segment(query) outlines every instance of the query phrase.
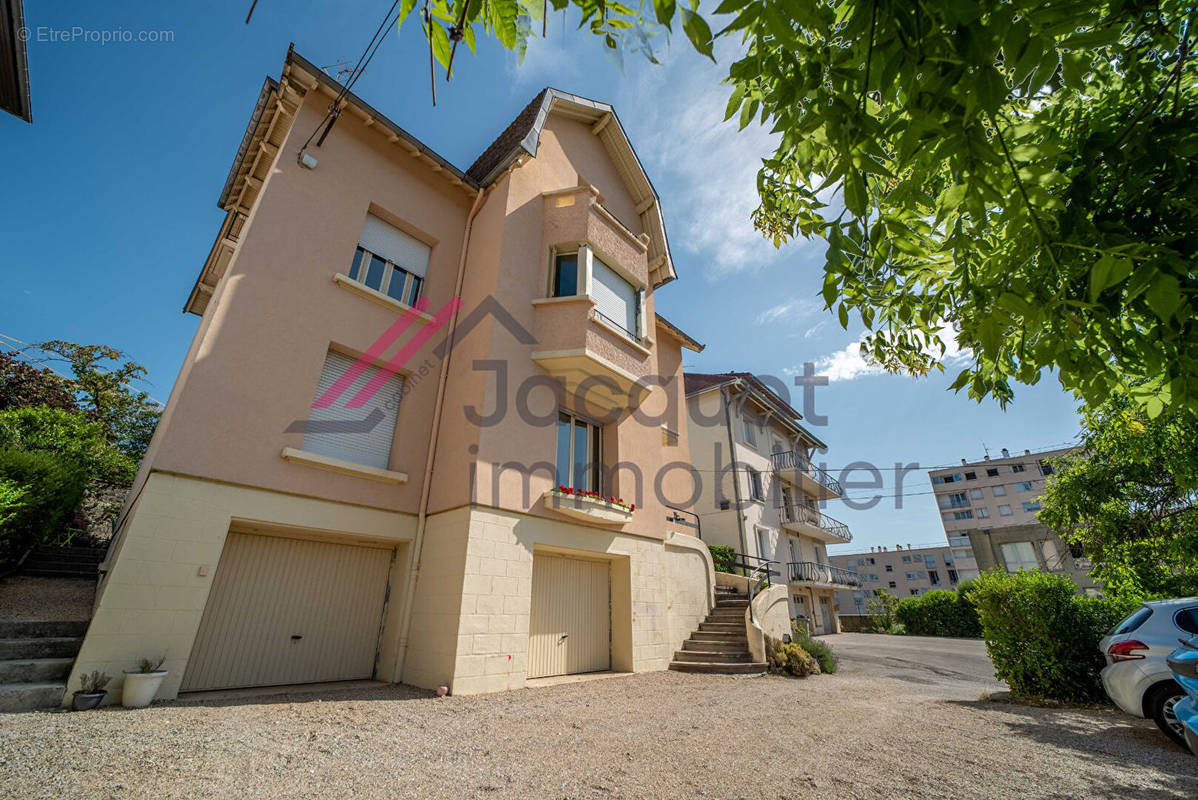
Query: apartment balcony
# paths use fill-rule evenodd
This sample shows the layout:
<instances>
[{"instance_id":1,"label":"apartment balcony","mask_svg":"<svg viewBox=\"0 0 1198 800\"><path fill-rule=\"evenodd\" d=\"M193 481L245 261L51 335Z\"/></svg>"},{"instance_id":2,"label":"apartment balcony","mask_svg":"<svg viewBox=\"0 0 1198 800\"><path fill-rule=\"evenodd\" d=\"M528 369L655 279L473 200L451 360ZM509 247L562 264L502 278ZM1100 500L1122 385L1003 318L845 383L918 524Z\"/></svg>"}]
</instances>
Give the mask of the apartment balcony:
<instances>
[{"instance_id":1,"label":"apartment balcony","mask_svg":"<svg viewBox=\"0 0 1198 800\"><path fill-rule=\"evenodd\" d=\"M783 480L820 499L837 498L842 497L843 491L841 483L823 470L813 466L801 451L787 451L772 454L773 468L775 474Z\"/></svg>"},{"instance_id":2,"label":"apartment balcony","mask_svg":"<svg viewBox=\"0 0 1198 800\"><path fill-rule=\"evenodd\" d=\"M847 588L860 588L862 584L858 574L850 570L832 565L815 562L790 562L789 567L790 584L808 585L820 587Z\"/></svg>"},{"instance_id":3,"label":"apartment balcony","mask_svg":"<svg viewBox=\"0 0 1198 800\"><path fill-rule=\"evenodd\" d=\"M779 508L779 514L783 528L794 533L811 537L828 544L842 544L852 541L852 535L847 525L805 505L797 504L781 504Z\"/></svg>"}]
</instances>

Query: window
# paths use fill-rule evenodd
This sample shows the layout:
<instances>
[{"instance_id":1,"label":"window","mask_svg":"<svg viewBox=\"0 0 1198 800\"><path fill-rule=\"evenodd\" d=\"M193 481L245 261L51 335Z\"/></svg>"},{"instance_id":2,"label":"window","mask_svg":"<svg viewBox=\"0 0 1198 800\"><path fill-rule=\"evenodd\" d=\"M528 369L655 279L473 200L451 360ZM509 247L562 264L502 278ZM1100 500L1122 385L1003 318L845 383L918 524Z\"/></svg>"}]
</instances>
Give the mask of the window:
<instances>
[{"instance_id":1,"label":"window","mask_svg":"<svg viewBox=\"0 0 1198 800\"><path fill-rule=\"evenodd\" d=\"M958 575L957 571L953 569L948 569L948 577L951 584L955 584L958 583Z\"/></svg>"},{"instance_id":2,"label":"window","mask_svg":"<svg viewBox=\"0 0 1198 800\"><path fill-rule=\"evenodd\" d=\"M875 582L879 580L879 578L877 574L870 574L869 578L870 580Z\"/></svg>"},{"instance_id":3,"label":"window","mask_svg":"<svg viewBox=\"0 0 1198 800\"><path fill-rule=\"evenodd\" d=\"M641 292L592 253L592 276L591 293L595 303L594 312L600 319L617 327L637 341L641 336Z\"/></svg>"},{"instance_id":4,"label":"window","mask_svg":"<svg viewBox=\"0 0 1198 800\"><path fill-rule=\"evenodd\" d=\"M1198 634L1198 607L1191 607L1180 610L1175 614L1174 621L1178 628L1190 634Z\"/></svg>"},{"instance_id":5,"label":"window","mask_svg":"<svg viewBox=\"0 0 1198 800\"><path fill-rule=\"evenodd\" d=\"M928 571L928 578L932 586L940 585L940 579L937 571Z\"/></svg>"},{"instance_id":6,"label":"window","mask_svg":"<svg viewBox=\"0 0 1198 800\"><path fill-rule=\"evenodd\" d=\"M970 504L969 496L963 492L949 495L949 507L954 508L968 507Z\"/></svg>"},{"instance_id":7,"label":"window","mask_svg":"<svg viewBox=\"0 0 1198 800\"><path fill-rule=\"evenodd\" d=\"M921 591L917 588L914 588L910 589L910 595L914 596L918 596L920 592Z\"/></svg>"},{"instance_id":8,"label":"window","mask_svg":"<svg viewBox=\"0 0 1198 800\"><path fill-rule=\"evenodd\" d=\"M999 474L999 470L996 468L987 468L986 473L988 477L997 477Z\"/></svg>"},{"instance_id":9,"label":"window","mask_svg":"<svg viewBox=\"0 0 1198 800\"><path fill-rule=\"evenodd\" d=\"M866 563L869 565L874 565L877 563L876 562L875 558L871 557L866 559Z\"/></svg>"},{"instance_id":10,"label":"window","mask_svg":"<svg viewBox=\"0 0 1198 800\"><path fill-rule=\"evenodd\" d=\"M568 297L578 295L578 254L576 253L561 254L555 255L552 293L552 297Z\"/></svg>"},{"instance_id":11,"label":"window","mask_svg":"<svg viewBox=\"0 0 1198 800\"><path fill-rule=\"evenodd\" d=\"M601 492L601 450L600 427L572 414L563 411L558 414L556 450L556 484L576 489Z\"/></svg>"},{"instance_id":12,"label":"window","mask_svg":"<svg viewBox=\"0 0 1198 800\"><path fill-rule=\"evenodd\" d=\"M421 294L431 251L427 245L373 215L368 214L348 274L349 278L407 305L414 305Z\"/></svg>"},{"instance_id":13,"label":"window","mask_svg":"<svg viewBox=\"0 0 1198 800\"><path fill-rule=\"evenodd\" d=\"M398 412L403 391L403 378L397 375L386 374L380 368L371 366L364 369L346 390L327 408L312 407L308 410L309 422L341 423L345 425L358 422L357 428L366 427L360 423L381 412L380 420L368 430L312 430L313 426L305 433L301 447L305 451L371 467L388 469ZM326 355L314 397L320 398L355 367L356 359L330 350ZM368 385L381 379L385 382L360 408L349 409L345 405Z\"/></svg>"},{"instance_id":14,"label":"window","mask_svg":"<svg viewBox=\"0 0 1198 800\"><path fill-rule=\"evenodd\" d=\"M886 565L885 566L885 571L888 572L893 572L893 566L889 564L888 564Z\"/></svg>"},{"instance_id":15,"label":"window","mask_svg":"<svg viewBox=\"0 0 1198 800\"><path fill-rule=\"evenodd\" d=\"M1037 501L1025 502L1022 503L1022 507L1025 512L1036 512L1041 510L1041 503L1038 499Z\"/></svg>"},{"instance_id":16,"label":"window","mask_svg":"<svg viewBox=\"0 0 1198 800\"><path fill-rule=\"evenodd\" d=\"M924 558L924 563L929 566L935 566L935 559L934 555L930 554L926 554Z\"/></svg>"},{"instance_id":17,"label":"window","mask_svg":"<svg viewBox=\"0 0 1198 800\"><path fill-rule=\"evenodd\" d=\"M1021 569L1036 570L1039 565L1032 542L1024 542L1001 543L1000 550L1007 572L1016 572Z\"/></svg>"},{"instance_id":18,"label":"window","mask_svg":"<svg viewBox=\"0 0 1198 800\"><path fill-rule=\"evenodd\" d=\"M1000 516L1011 516L1013 512L1009 505L999 505L998 509Z\"/></svg>"},{"instance_id":19,"label":"window","mask_svg":"<svg viewBox=\"0 0 1198 800\"><path fill-rule=\"evenodd\" d=\"M903 563L911 563L911 556L909 555L904 555L901 559Z\"/></svg>"},{"instance_id":20,"label":"window","mask_svg":"<svg viewBox=\"0 0 1198 800\"><path fill-rule=\"evenodd\" d=\"M757 446L756 429L755 420L747 413L743 415L743 435L745 443L755 448Z\"/></svg>"},{"instance_id":21,"label":"window","mask_svg":"<svg viewBox=\"0 0 1198 800\"><path fill-rule=\"evenodd\" d=\"M969 495L971 499L983 499L982 489L975 488L970 490Z\"/></svg>"},{"instance_id":22,"label":"window","mask_svg":"<svg viewBox=\"0 0 1198 800\"><path fill-rule=\"evenodd\" d=\"M978 518L989 518L989 513L988 509L984 507L976 508L976 514Z\"/></svg>"},{"instance_id":23,"label":"window","mask_svg":"<svg viewBox=\"0 0 1198 800\"><path fill-rule=\"evenodd\" d=\"M1020 473L1025 472L1025 465L1021 464L1014 464L1010 466L1013 473Z\"/></svg>"},{"instance_id":24,"label":"window","mask_svg":"<svg viewBox=\"0 0 1198 800\"><path fill-rule=\"evenodd\" d=\"M921 579L926 579L928 574L924 571L919 571L917 576Z\"/></svg>"},{"instance_id":25,"label":"window","mask_svg":"<svg viewBox=\"0 0 1198 800\"><path fill-rule=\"evenodd\" d=\"M1049 462L1042 460L1039 463L1040 475L1047 476L1054 474L1054 468Z\"/></svg>"},{"instance_id":26,"label":"window","mask_svg":"<svg viewBox=\"0 0 1198 800\"><path fill-rule=\"evenodd\" d=\"M1032 489L1032 485L1030 481L1025 482L1020 482L1016 483L1016 490L1019 492L1030 492Z\"/></svg>"},{"instance_id":27,"label":"window","mask_svg":"<svg viewBox=\"0 0 1198 800\"><path fill-rule=\"evenodd\" d=\"M1046 568L1051 571L1058 571L1064 568L1063 554L1059 550L1056 544L1053 540L1044 540L1040 542L1041 553L1043 557Z\"/></svg>"},{"instance_id":28,"label":"window","mask_svg":"<svg viewBox=\"0 0 1198 800\"><path fill-rule=\"evenodd\" d=\"M954 520L964 520L973 518L973 512L970 510L963 511L958 511L953 513Z\"/></svg>"},{"instance_id":29,"label":"window","mask_svg":"<svg viewBox=\"0 0 1198 800\"><path fill-rule=\"evenodd\" d=\"M1108 635L1118 635L1133 632L1143 625L1153 614L1153 608L1146 606L1142 606L1126 617L1112 629Z\"/></svg>"},{"instance_id":30,"label":"window","mask_svg":"<svg viewBox=\"0 0 1198 800\"><path fill-rule=\"evenodd\" d=\"M772 558L772 551L770 529L759 526L755 526L755 531L759 557L768 560Z\"/></svg>"},{"instance_id":31,"label":"window","mask_svg":"<svg viewBox=\"0 0 1198 800\"><path fill-rule=\"evenodd\" d=\"M906 574L906 579L910 581L916 579L916 575L913 573L909 572L907 573Z\"/></svg>"},{"instance_id":32,"label":"window","mask_svg":"<svg viewBox=\"0 0 1198 800\"><path fill-rule=\"evenodd\" d=\"M895 581L889 581L888 583L888 587L892 589L896 588L897 585Z\"/></svg>"},{"instance_id":33,"label":"window","mask_svg":"<svg viewBox=\"0 0 1198 800\"><path fill-rule=\"evenodd\" d=\"M976 480L977 478L976 472L965 472L964 475L965 480Z\"/></svg>"},{"instance_id":34,"label":"window","mask_svg":"<svg viewBox=\"0 0 1198 800\"><path fill-rule=\"evenodd\" d=\"M764 494L762 484L761 473L757 470L750 467L747 470L749 480L750 494L751 499L759 501L764 501Z\"/></svg>"},{"instance_id":35,"label":"window","mask_svg":"<svg viewBox=\"0 0 1198 800\"><path fill-rule=\"evenodd\" d=\"M992 491L994 496L1004 496L1008 493L1005 486L995 486Z\"/></svg>"},{"instance_id":36,"label":"window","mask_svg":"<svg viewBox=\"0 0 1198 800\"><path fill-rule=\"evenodd\" d=\"M960 473L953 473L955 474L940 476L933 476L932 480L933 484L944 484L958 482L962 481L963 477Z\"/></svg>"}]
</instances>

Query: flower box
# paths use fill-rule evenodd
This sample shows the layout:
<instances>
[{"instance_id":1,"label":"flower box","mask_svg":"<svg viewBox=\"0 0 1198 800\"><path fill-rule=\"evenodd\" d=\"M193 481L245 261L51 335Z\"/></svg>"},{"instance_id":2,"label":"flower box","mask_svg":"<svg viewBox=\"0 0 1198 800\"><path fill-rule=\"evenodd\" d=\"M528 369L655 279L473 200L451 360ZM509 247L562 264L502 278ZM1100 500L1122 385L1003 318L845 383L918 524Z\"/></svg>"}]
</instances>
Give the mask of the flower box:
<instances>
[{"instance_id":1,"label":"flower box","mask_svg":"<svg viewBox=\"0 0 1198 800\"><path fill-rule=\"evenodd\" d=\"M612 525L622 525L631 521L635 506L623 503L616 499L603 497L596 494L573 490L566 487L558 487L545 492L544 499L546 507L568 516L594 523Z\"/></svg>"}]
</instances>

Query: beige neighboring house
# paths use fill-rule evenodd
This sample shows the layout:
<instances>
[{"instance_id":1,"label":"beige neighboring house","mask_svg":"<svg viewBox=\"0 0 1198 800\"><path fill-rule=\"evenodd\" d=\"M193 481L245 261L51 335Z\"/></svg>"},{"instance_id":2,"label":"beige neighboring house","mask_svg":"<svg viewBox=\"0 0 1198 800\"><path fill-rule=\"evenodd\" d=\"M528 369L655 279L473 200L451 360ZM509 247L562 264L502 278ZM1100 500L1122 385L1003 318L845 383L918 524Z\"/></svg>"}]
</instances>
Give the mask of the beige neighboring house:
<instances>
[{"instance_id":1,"label":"beige neighboring house","mask_svg":"<svg viewBox=\"0 0 1198 800\"><path fill-rule=\"evenodd\" d=\"M102 572L96 611L71 678L96 668L118 677L146 656L167 655L160 699L186 691L373 678L466 694L524 687L530 678L582 672L660 670L713 607L714 579L709 552L688 527L667 521L666 498L687 497L689 450L682 386L682 350L702 347L655 313L655 292L675 278L658 199L611 106L548 88L537 96L469 169L460 170L291 50L278 80L267 78L218 201L226 216L185 308L202 318L124 511ZM627 506L555 492L558 485L624 498ZM340 95L340 113L329 130L325 113Z\"/></svg>"},{"instance_id":2,"label":"beige neighboring house","mask_svg":"<svg viewBox=\"0 0 1198 800\"><path fill-rule=\"evenodd\" d=\"M849 527L820 511L820 501L841 497L841 484L811 462L816 449L827 446L800 423L801 415L761 380L749 373L685 374L689 422L691 457L701 481L701 491L694 507L700 517L702 537L707 544L732 547L749 570L770 560L779 580L787 585L790 618L806 620L816 634L839 632L834 596L836 590L859 587L857 573L831 565L826 546L851 542Z\"/></svg>"},{"instance_id":3,"label":"beige neighboring house","mask_svg":"<svg viewBox=\"0 0 1198 800\"><path fill-rule=\"evenodd\" d=\"M921 595L934 590L956 590L961 582L977 577L978 569L967 537L950 537L949 546L918 546L872 547L866 552L830 555L830 562L837 566L857 573L861 583L859 588L851 590L838 590L836 597L841 614L867 614L870 600L879 588L901 598Z\"/></svg>"},{"instance_id":4,"label":"beige neighboring house","mask_svg":"<svg viewBox=\"0 0 1198 800\"><path fill-rule=\"evenodd\" d=\"M1058 572L1069 575L1086 594L1098 594L1101 586L1089 575L1091 565L1080 549L1072 548L1037 519L1047 476L1052 474L1051 460L1069 453L1075 448L1063 448L1012 456L1005 447L1001 457L972 462L962 459L961 466L932 470L929 475L948 538L968 536L979 571L1002 569L1012 572L1024 569Z\"/></svg>"}]
</instances>

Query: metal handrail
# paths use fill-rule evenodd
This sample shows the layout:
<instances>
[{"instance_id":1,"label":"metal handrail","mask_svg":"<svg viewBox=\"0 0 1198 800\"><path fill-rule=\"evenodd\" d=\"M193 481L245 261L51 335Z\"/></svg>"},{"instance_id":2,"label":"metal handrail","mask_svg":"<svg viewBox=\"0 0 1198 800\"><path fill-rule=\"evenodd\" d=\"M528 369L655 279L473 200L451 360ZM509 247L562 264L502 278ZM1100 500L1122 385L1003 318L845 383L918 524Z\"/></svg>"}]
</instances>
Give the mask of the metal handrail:
<instances>
[{"instance_id":1,"label":"metal handrail","mask_svg":"<svg viewBox=\"0 0 1198 800\"><path fill-rule=\"evenodd\" d=\"M771 454L774 470L795 469L805 473L812 477L818 483L839 496L843 494L843 489L841 483L830 475L824 470L813 465L807 457L796 450L778 452Z\"/></svg>"},{"instance_id":2,"label":"metal handrail","mask_svg":"<svg viewBox=\"0 0 1198 800\"><path fill-rule=\"evenodd\" d=\"M830 534L847 542L852 541L852 535L847 525L808 506L794 503L789 504L779 501L780 515L783 522L807 524L821 529Z\"/></svg>"},{"instance_id":3,"label":"metal handrail","mask_svg":"<svg viewBox=\"0 0 1198 800\"><path fill-rule=\"evenodd\" d=\"M637 333L628 329L622 324L614 319L602 313L596 308L591 309L593 317L602 321L608 325L617 329L628 338L637 343L641 343L642 339Z\"/></svg>"},{"instance_id":4,"label":"metal handrail","mask_svg":"<svg viewBox=\"0 0 1198 800\"><path fill-rule=\"evenodd\" d=\"M857 572L829 564L817 562L789 562L790 581L795 582L800 581L814 583L842 585L861 587L861 581Z\"/></svg>"},{"instance_id":5,"label":"metal handrail","mask_svg":"<svg viewBox=\"0 0 1198 800\"><path fill-rule=\"evenodd\" d=\"M701 518L697 513L684 509L668 505L664 507L676 513L666 516L667 523L683 525L695 529L697 537L702 541L701 526ZM679 513L689 515L695 518L693 523L679 517Z\"/></svg>"},{"instance_id":6,"label":"metal handrail","mask_svg":"<svg viewBox=\"0 0 1198 800\"><path fill-rule=\"evenodd\" d=\"M762 564L755 568L748 578L748 605L750 618L750 622L755 622L752 605L754 597L756 585L760 585L762 582L769 583L771 575L775 573L769 567L773 564L780 564L776 561L765 561ZM763 575L755 581L754 577L762 570L766 570Z\"/></svg>"}]
</instances>

